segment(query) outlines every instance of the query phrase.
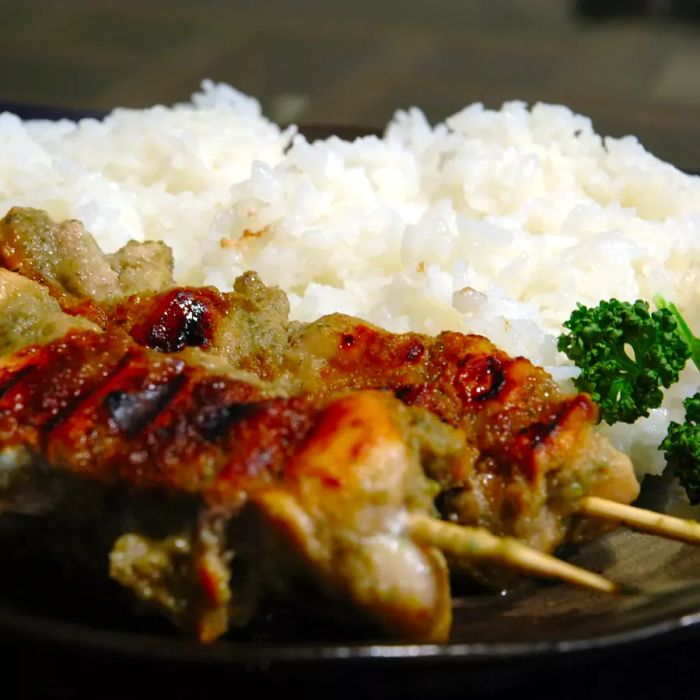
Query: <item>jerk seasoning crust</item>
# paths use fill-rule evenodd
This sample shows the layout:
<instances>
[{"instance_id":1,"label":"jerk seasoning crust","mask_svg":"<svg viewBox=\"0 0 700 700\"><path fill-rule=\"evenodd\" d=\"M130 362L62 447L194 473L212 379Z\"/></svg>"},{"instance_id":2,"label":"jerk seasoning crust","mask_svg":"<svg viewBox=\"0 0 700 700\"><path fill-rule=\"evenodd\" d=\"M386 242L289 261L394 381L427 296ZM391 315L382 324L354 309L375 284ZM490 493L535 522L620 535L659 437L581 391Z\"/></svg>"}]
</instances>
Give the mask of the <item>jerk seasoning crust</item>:
<instances>
[{"instance_id":1,"label":"jerk seasoning crust","mask_svg":"<svg viewBox=\"0 0 700 700\"><path fill-rule=\"evenodd\" d=\"M231 619L245 619L240 592L254 589L285 598L300 590L320 591L384 628L413 638L436 639L446 635L444 563L437 551L414 544L401 528L411 508L433 513L432 494L445 518L518 538L546 552L579 535L576 501L583 495L600 495L629 503L639 489L628 460L594 432L597 410L586 394L564 395L545 372L523 358L510 358L482 337L445 332L434 338L412 334L394 335L357 319L335 314L310 324L289 323L287 297L249 273L238 279L231 294L200 288L152 288L148 264L131 266L128 284L119 282L122 268L102 254L78 222L71 222L71 235L89 239L74 250L90 249L113 272L108 292L86 284L81 266L89 264L63 243L66 224L54 224L43 215L15 210L0 226L2 262L23 275L0 270L0 303L13 319L44 319L38 329L27 323L0 328L10 339L0 370L0 449L6 509L16 507L26 486L43 470L111 488L160 494L159 499L190 498L196 508L163 539L134 531L118 539L111 557L113 577L207 640L223 632ZM236 534L240 522L253 523L257 546ZM396 488L396 474L413 474L406 488ZM236 584L243 570L262 584ZM393 566L385 566L390 551L398 554ZM41 227L37 247L31 229Z\"/></svg>"},{"instance_id":2,"label":"jerk seasoning crust","mask_svg":"<svg viewBox=\"0 0 700 700\"><path fill-rule=\"evenodd\" d=\"M14 497L28 486L27 470L50 464L52 475L174 499L190 498L198 505L176 534L156 542L135 531L118 538L111 556L111 575L207 641L226 631L232 611L244 607L235 588L229 591L231 553L226 538L253 538L259 543L246 562L246 542L239 546L246 576L258 578L261 590L273 597L292 599L296 590L315 590L330 601L355 609L355 616L400 636L431 640L445 639L450 621L449 587L444 559L436 549L412 542L403 532L409 511L432 512L431 487L421 468L419 453L430 448L411 435L411 411L386 393L360 392L323 401L306 396L266 399L258 387L198 367L177 356L160 354L139 346L123 334L76 332L42 346L32 346L6 359L0 372L0 428L3 438L2 459L11 465L13 452L21 446L33 459L15 460L16 479L5 486L6 507L11 510ZM241 529L235 517L247 506L255 514L246 518L254 526Z\"/></svg>"}]
</instances>

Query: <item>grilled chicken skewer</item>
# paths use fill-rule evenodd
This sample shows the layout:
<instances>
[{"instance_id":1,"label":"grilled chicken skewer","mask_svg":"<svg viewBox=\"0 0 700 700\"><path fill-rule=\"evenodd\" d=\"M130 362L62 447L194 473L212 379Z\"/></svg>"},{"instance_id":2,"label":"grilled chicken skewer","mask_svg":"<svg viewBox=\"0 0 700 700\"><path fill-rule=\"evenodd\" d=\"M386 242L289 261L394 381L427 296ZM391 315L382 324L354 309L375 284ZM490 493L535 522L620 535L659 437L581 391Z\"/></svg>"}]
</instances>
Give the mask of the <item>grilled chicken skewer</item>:
<instances>
[{"instance_id":1,"label":"grilled chicken skewer","mask_svg":"<svg viewBox=\"0 0 700 700\"><path fill-rule=\"evenodd\" d=\"M67 311L96 320L103 328L124 328L139 343L167 353L195 345L265 380L276 380L277 390L290 393L372 388L391 390L406 403L424 406L443 419L466 430L479 457L471 470L436 475L446 496L442 500L444 515L464 523L479 523L498 532L513 534L545 550L579 531L567 524L577 490L589 494L577 502L579 513L667 536L700 543L700 527L677 519L659 519L653 512L616 505L634 498L635 485L627 460L589 429L596 410L585 397L563 397L547 374L522 358L510 358L482 338L446 332L434 339L412 334L396 336L353 318L333 314L312 324L287 324L288 304L284 293L264 286L252 273L237 279L233 294L221 294L216 289L172 288L172 255L161 243L130 244L113 255L105 255L78 221L56 224L42 211L16 208L0 224L0 263L44 284ZM578 465L563 485L557 475L561 462ZM534 497L534 485L553 480L557 483L553 499L549 484ZM598 464L617 478L590 478ZM514 447L510 436L520 430L520 444ZM522 486L523 464L531 478ZM513 504L520 516L510 523Z\"/></svg>"},{"instance_id":2,"label":"grilled chicken skewer","mask_svg":"<svg viewBox=\"0 0 700 700\"><path fill-rule=\"evenodd\" d=\"M434 339L414 334L394 335L353 318L335 314L308 325L287 323L288 305L282 292L265 287L252 273L238 279L234 294L222 294L213 289L179 288L159 293L153 289L167 287L171 279L166 256L134 244L111 256L103 256L90 236L77 222L54 224L41 212L14 209L0 225L0 257L5 264L44 284L67 311L94 319L104 328L123 328L138 342L166 353L192 345L226 358L230 364L266 380L274 380L276 393L325 395L329 390L389 389L406 403L425 407L445 421L463 429L472 455L431 474L442 487L441 508L445 516L458 522L482 525L495 532L515 536L549 552L560 542L580 536L577 512L619 521L619 511L605 511L601 497L629 503L639 489L627 458L614 450L591 429L598 412L586 395L563 396L549 376L523 358L510 358L483 338L446 332ZM96 280L61 260L77 238L102 273ZM648 528L649 513L627 508L624 520ZM143 292L123 300L125 290ZM576 500L583 494L593 495L594 499ZM694 536L685 526L683 537Z\"/></svg>"},{"instance_id":3,"label":"grilled chicken skewer","mask_svg":"<svg viewBox=\"0 0 700 700\"><path fill-rule=\"evenodd\" d=\"M459 463L428 474L441 485L440 507L445 517L460 523L486 527L495 534L513 536L541 550L551 552L561 542L579 537L576 514L578 496L590 495L630 503L639 491L628 458L615 450L594 431L598 411L587 395L564 395L544 371L523 358L510 358L483 337L446 332L434 338L413 334L395 335L348 316L332 315L311 324L288 324L288 303L282 291L265 287L252 273L237 279L233 293L223 294L211 288L180 288L151 292L152 280L167 285L168 273L162 270L165 256L158 257L162 269L151 272L154 256L146 251L141 275L131 274L127 287L140 293L123 299L124 284L114 269L114 256L100 256L95 240L75 222L55 224L41 211L13 209L0 225L0 261L41 282L68 312L85 314L106 330L123 329L139 343L166 353L195 346L212 358L224 357L232 367L274 384L274 392L283 395L309 394L323 397L330 393L367 389L390 390L407 405L421 406L462 431L468 447ZM90 251L91 268L102 269L102 277L88 285L75 263L72 267L54 252L64 250L78 237L83 242L76 247ZM140 259L137 244L129 250L130 259ZM111 286L96 283L109 277Z\"/></svg>"},{"instance_id":4,"label":"grilled chicken skewer","mask_svg":"<svg viewBox=\"0 0 700 700\"><path fill-rule=\"evenodd\" d=\"M0 368L0 461L3 465L5 510L29 509L33 491L53 481L53 491L71 505L87 485L116 490L125 486L137 494L159 493L164 501L182 502L185 514L179 530L157 543L136 532L119 538L112 554L112 575L142 597L156 602L173 617L194 628L202 641L210 640L227 629L231 601L228 536L261 539L243 570L256 572L264 590L287 597L310 583L330 599L339 600L381 628L409 638L439 640L449 631L449 585L440 547L463 558L488 560L606 590L613 588L605 580L518 545L504 543L479 529L459 529L431 519L433 491L420 463L449 458L433 451L427 437L431 421L436 437L457 432L420 409L408 409L387 393L361 392L323 401L310 397L266 398L266 386L219 374L180 355L161 355L134 344L127 335L84 330L60 335L68 320L40 286L11 273L1 272L0 291L5 290L5 311L20 328L25 314L42 303L54 312L43 314L48 343L25 348L3 358ZM261 528L237 526L252 511ZM64 477L64 495L54 487Z\"/></svg>"}]
</instances>

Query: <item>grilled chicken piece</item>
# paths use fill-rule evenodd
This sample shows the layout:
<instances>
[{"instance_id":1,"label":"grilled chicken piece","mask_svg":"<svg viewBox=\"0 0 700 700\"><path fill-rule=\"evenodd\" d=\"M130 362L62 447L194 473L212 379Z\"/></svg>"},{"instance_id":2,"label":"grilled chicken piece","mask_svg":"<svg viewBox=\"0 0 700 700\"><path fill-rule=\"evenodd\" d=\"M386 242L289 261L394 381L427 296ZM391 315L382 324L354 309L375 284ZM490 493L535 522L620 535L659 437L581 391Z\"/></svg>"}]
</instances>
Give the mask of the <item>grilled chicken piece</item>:
<instances>
[{"instance_id":1,"label":"grilled chicken piece","mask_svg":"<svg viewBox=\"0 0 700 700\"><path fill-rule=\"evenodd\" d=\"M233 367L252 372L264 380L272 380L286 348L289 307L286 295L280 289L265 286L255 273L246 273L235 281L233 292L223 294L212 288L173 287L172 271L173 263L171 250L161 242L130 242L112 255L104 254L91 236L78 221L53 222L45 212L26 208L13 208L0 223L0 266L41 283L70 315L85 317L104 329L125 328L138 343L165 353L177 352L188 347L197 347L227 359Z\"/></svg>"},{"instance_id":2,"label":"grilled chicken piece","mask_svg":"<svg viewBox=\"0 0 700 700\"><path fill-rule=\"evenodd\" d=\"M72 329L97 330L97 326L82 317L72 317L64 313L55 299L51 297L46 288L22 276L0 268L0 357L10 354L29 344L44 343L61 337Z\"/></svg>"},{"instance_id":3,"label":"grilled chicken piece","mask_svg":"<svg viewBox=\"0 0 700 700\"><path fill-rule=\"evenodd\" d=\"M524 358L511 358L483 337L445 331L434 338L411 333L396 335L351 317L335 314L310 324L292 326L281 382L293 386L292 391L316 394L327 392L375 389L390 390L407 405L420 406L464 432L474 459L463 458L445 470L428 472L441 486L440 508L444 516L459 523L486 527L495 534L514 536L543 551L551 551L562 542L578 537L576 502L583 495L602 495L628 504L638 496L639 487L629 459L594 431L598 410L587 394L565 395L547 373Z\"/></svg>"},{"instance_id":4,"label":"grilled chicken piece","mask_svg":"<svg viewBox=\"0 0 700 700\"><path fill-rule=\"evenodd\" d=\"M287 599L292 591L307 589L310 577L313 590L320 589L326 601L353 601L360 620L365 619L401 637L428 641L446 639L451 625L451 605L446 565L441 554L433 548L416 544L408 535L410 513L432 513L432 490L424 475L418 458L422 445L411 429L411 412L386 393L360 392L333 400L321 413L304 441L284 469L282 480L250 495L258 520L263 523L260 540L262 556L257 555L261 578L271 592Z\"/></svg>"},{"instance_id":5,"label":"grilled chicken piece","mask_svg":"<svg viewBox=\"0 0 700 700\"><path fill-rule=\"evenodd\" d=\"M134 594L137 599L158 610L186 633L196 637L201 642L208 643L225 633L233 625L242 626L254 615L257 592L236 582L234 591L231 568L233 557L227 531L228 519L218 514L201 511L196 515L191 515L187 524L173 527L174 533L161 538L152 537L142 531L119 534L114 541L110 552L100 557L103 562L108 556L110 577ZM132 509L125 503L125 512L130 514L133 523ZM246 572L245 581L253 580L250 574Z\"/></svg>"},{"instance_id":6,"label":"grilled chicken piece","mask_svg":"<svg viewBox=\"0 0 700 700\"><path fill-rule=\"evenodd\" d=\"M286 295L280 289L265 286L256 274L250 272L236 278L233 293L222 293L211 287L194 288L182 287L154 295L135 295L123 300L105 313L103 325L108 329L123 328L140 344L165 353L177 352L187 347L196 347L225 358L233 366L253 373L264 380L273 380L278 374L282 358L287 346L287 329L289 306Z\"/></svg>"},{"instance_id":7,"label":"grilled chicken piece","mask_svg":"<svg viewBox=\"0 0 700 700\"><path fill-rule=\"evenodd\" d=\"M461 523L483 525L497 534L514 536L548 552L565 540L578 538L575 516L577 495L606 495L626 503L635 499L639 488L627 457L616 451L593 430L598 410L586 395L564 396L549 375L523 358L510 358L483 337L444 332L435 338L412 334L395 335L354 318L336 314L310 324L288 324L288 303L279 289L267 287L251 272L236 280L234 293L223 294L212 288L177 288L156 295L140 294L111 304L89 300L82 306L92 304L88 316L98 320L104 329L124 328L139 343L166 353L192 346L274 384L274 392L289 395L301 393L323 396L336 392L369 389L390 390L406 404L420 406L463 431L469 448L458 466L430 475L439 481L442 491L440 505L444 515Z\"/></svg>"},{"instance_id":8,"label":"grilled chicken piece","mask_svg":"<svg viewBox=\"0 0 700 700\"><path fill-rule=\"evenodd\" d=\"M321 401L310 397L266 398L261 387L207 371L177 355L160 354L134 344L126 334L72 331L62 338L6 356L0 365L0 461L8 478L4 484L5 509L11 511L25 491L49 480L68 482L56 497L83 503L86 485L118 493L126 488L135 498L156 496L167 513L166 502L185 504L190 516L161 542L137 531L118 539L110 561L113 576L209 641L227 629L230 608L236 608L228 593L231 576L226 531L231 526L238 540L253 537L255 553L243 568L255 571L265 591L287 600L300 591L314 592L351 610L351 619L367 619L383 630L417 640L444 640L450 625L450 600L446 565L437 550L414 543L407 534L409 512L432 512L432 490L419 458L431 449L412 428L412 411L386 393L364 392ZM259 527L235 527L243 508ZM449 430L434 418L437 432Z\"/></svg>"},{"instance_id":9,"label":"grilled chicken piece","mask_svg":"<svg viewBox=\"0 0 700 700\"><path fill-rule=\"evenodd\" d=\"M104 256L116 274L118 279L117 288L111 292L108 298L122 297L147 292L155 293L173 287L173 267L174 263L171 249L161 241L148 241L138 242L133 240L128 242L114 253ZM85 231L86 236L90 235Z\"/></svg>"},{"instance_id":10,"label":"grilled chicken piece","mask_svg":"<svg viewBox=\"0 0 700 700\"><path fill-rule=\"evenodd\" d=\"M105 483L115 483L124 477L136 488L159 488L196 492L215 485L210 480L222 464L244 454L251 470L282 466L284 445L282 433L273 434L278 444L267 444L257 435L230 435L229 426L251 409L263 426L278 419L296 426L292 415L288 419L283 406L260 411L249 406L265 396L260 387L245 381L217 375L176 355L163 355L135 345L126 334L71 333L49 344L29 347L4 359L0 367L0 430L4 436L3 447L26 444L52 466ZM247 470L239 474L233 466L234 473L224 481L236 494L235 479L245 480Z\"/></svg>"},{"instance_id":11,"label":"grilled chicken piece","mask_svg":"<svg viewBox=\"0 0 700 700\"><path fill-rule=\"evenodd\" d=\"M83 299L83 311L106 329L124 328L137 342L165 353L197 347L212 358L223 357L231 364L275 385L272 393L290 395L302 393L323 397L335 392L371 389L389 390L406 404L422 407L464 432L467 447L456 465L429 473L441 486L440 506L444 516L464 524L481 524L497 534L514 536L548 552L561 542L578 536L575 513L579 495L602 495L625 503L636 499L639 488L627 457L616 451L593 430L598 411L587 395L564 395L546 372L523 358L510 358L483 337L447 332L434 338L413 334L394 335L357 319L337 314L310 324L288 324L288 302L279 289L265 287L256 275L249 273L236 280L234 293L223 294L212 288L176 288L156 295L142 294L107 303L94 291ZM75 224L53 224L32 211L12 210L2 231L20 231L32 242L32 229L59 231ZM42 245L25 245L24 273L47 267L41 257ZM62 247L57 258L67 253ZM81 312L73 305L71 313Z\"/></svg>"},{"instance_id":12,"label":"grilled chicken piece","mask_svg":"<svg viewBox=\"0 0 700 700\"><path fill-rule=\"evenodd\" d=\"M272 397L266 385L211 372L206 366L190 362L186 354L160 354L135 344L125 333L73 332L44 345L33 345L0 360L0 430L3 437L2 450L23 445L55 470L108 485L126 482L136 490L196 494L209 506L233 513L245 502L250 490L276 481L316 421L318 413L333 399L308 396ZM411 440L421 449L425 459L443 460L448 452L462 449L461 434L426 413ZM408 410L388 395L387 401ZM454 439L448 443L443 433L449 433ZM437 438L433 446L431 428ZM417 420L405 418L413 426Z\"/></svg>"},{"instance_id":13,"label":"grilled chicken piece","mask_svg":"<svg viewBox=\"0 0 700 700\"><path fill-rule=\"evenodd\" d=\"M104 303L139 292L157 292L172 286L173 254L165 244L158 242L139 243L132 241L112 255L104 254L93 238L78 221L53 222L47 214L40 210L16 207L10 210L0 224L0 265L43 284L65 309L77 308L87 314L93 306L90 302Z\"/></svg>"},{"instance_id":14,"label":"grilled chicken piece","mask_svg":"<svg viewBox=\"0 0 700 700\"><path fill-rule=\"evenodd\" d=\"M297 443L277 478L248 481L247 503L238 517L224 523L220 508L208 510L196 528L158 541L133 532L118 538L110 556L110 574L144 601L157 604L169 617L195 632L201 641L211 641L230 625L246 623L262 598L303 603L303 607L340 620L354 628L378 630L390 636L421 641L444 641L451 626L451 601L447 568L443 556L436 549L413 542L407 530L412 512L432 513L432 490L423 473L413 441L406 439L410 429L409 411L386 394L363 392L333 400L316 412L313 424ZM235 553L227 550L227 533Z\"/></svg>"}]
</instances>

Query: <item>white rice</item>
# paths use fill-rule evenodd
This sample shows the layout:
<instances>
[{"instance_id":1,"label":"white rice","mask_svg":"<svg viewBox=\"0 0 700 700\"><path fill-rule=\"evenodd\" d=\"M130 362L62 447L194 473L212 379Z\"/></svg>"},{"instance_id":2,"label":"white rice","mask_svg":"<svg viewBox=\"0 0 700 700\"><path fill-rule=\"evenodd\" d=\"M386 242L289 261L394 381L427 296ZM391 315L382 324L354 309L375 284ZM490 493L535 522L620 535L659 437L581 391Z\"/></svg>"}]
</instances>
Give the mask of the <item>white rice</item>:
<instances>
[{"instance_id":1,"label":"white rice","mask_svg":"<svg viewBox=\"0 0 700 700\"><path fill-rule=\"evenodd\" d=\"M335 138L310 144L292 128L284 131L261 116L258 103L229 87L206 82L189 104L143 110L117 109L103 121L23 122L11 114L0 115L0 211L22 204L46 209L53 217L81 219L105 249L112 251L130 239L163 239L174 248L179 282L212 284L227 290L238 273L251 268L289 293L294 318L307 321L334 310L360 316L393 330L435 333L443 329L482 333L511 353L525 355L565 382L576 372L556 350L556 337L577 301L593 305L603 298L648 299L658 292L676 301L693 326L700 329L700 306L695 303L700 284L700 178L686 175L647 152L635 138L607 139L594 133L590 120L561 106L509 102L496 112L475 104L433 127L418 109L397 112L383 136L347 142ZM657 449L670 419L682 420L681 399L698 389L697 371L691 366L649 419L609 430L615 442L634 457L639 474L660 472L664 464Z\"/></svg>"}]
</instances>

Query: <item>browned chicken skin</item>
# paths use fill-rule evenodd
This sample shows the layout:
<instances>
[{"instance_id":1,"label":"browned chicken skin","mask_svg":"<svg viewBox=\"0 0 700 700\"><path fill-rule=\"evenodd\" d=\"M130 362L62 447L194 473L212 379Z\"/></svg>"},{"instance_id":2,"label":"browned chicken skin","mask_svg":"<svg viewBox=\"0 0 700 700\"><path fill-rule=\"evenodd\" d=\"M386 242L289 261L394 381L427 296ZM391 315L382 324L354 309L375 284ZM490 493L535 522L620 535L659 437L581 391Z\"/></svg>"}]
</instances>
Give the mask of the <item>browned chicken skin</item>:
<instances>
[{"instance_id":1,"label":"browned chicken skin","mask_svg":"<svg viewBox=\"0 0 700 700\"><path fill-rule=\"evenodd\" d=\"M43 284L65 309L75 308L90 313L93 303L98 305L142 291L156 292L173 286L172 274L173 260L171 250L160 242L139 243L132 241L114 254L107 255L102 252L94 239L78 221L53 222L45 212L35 209L14 207L0 222L0 264L8 270L16 271L28 278Z\"/></svg>"},{"instance_id":2,"label":"browned chicken skin","mask_svg":"<svg viewBox=\"0 0 700 700\"><path fill-rule=\"evenodd\" d=\"M165 353L180 351L187 347L195 347L222 356L233 366L253 373L265 381L273 380L277 374L287 345L289 304L285 294L276 288L266 287L254 273L246 273L235 281L233 293L222 293L211 287L179 287L157 294L134 295L120 301L114 306L105 310L102 324L106 329L123 328L140 344Z\"/></svg>"},{"instance_id":3,"label":"browned chicken skin","mask_svg":"<svg viewBox=\"0 0 700 700\"><path fill-rule=\"evenodd\" d=\"M448 634L450 622L449 588L444 560L437 550L415 543L404 533L408 511L432 512L431 488L421 468L419 453L430 448L410 436L410 411L386 393L364 392L323 400L305 396L268 399L258 386L213 373L178 356L161 354L136 345L126 334L77 332L43 345L29 347L5 359L0 368L0 461L17 464L14 482L4 484L5 500L11 510L14 495L27 487L31 466L50 463L53 473L107 487L126 486L137 493L157 493L164 499L190 498L199 504L200 517L219 524L209 528L198 526L167 544L147 543L135 533L119 539L112 555L112 575L144 598L156 602L176 619L187 620L204 642L212 639L227 629L229 597L221 592L228 589L228 554L217 533L248 504L263 526L265 546L284 553L271 559L257 554L248 565L257 567L266 591L293 598L295 580L302 582L391 633L416 639L441 640ZM156 556L162 556L169 581L156 597L143 567L153 570ZM197 612L173 603L174 591L184 587ZM17 450L22 448L31 459L16 460ZM173 563L187 551L184 566ZM178 580L177 570L185 571L186 583ZM204 552L202 541L213 543Z\"/></svg>"},{"instance_id":4,"label":"browned chicken skin","mask_svg":"<svg viewBox=\"0 0 700 700\"><path fill-rule=\"evenodd\" d=\"M193 346L271 384L273 393L324 396L339 392L369 389L389 390L408 405L421 406L464 433L467 446L460 461L447 470L429 472L440 484L443 494L440 503L444 516L464 524L481 524L495 533L513 535L544 551L551 551L564 540L577 537L574 514L576 499L582 495L607 495L629 503L639 492L627 458L611 448L592 428L597 420L597 409L586 394L565 396L547 373L524 358L511 358L483 337L449 332L432 337L409 333L396 335L354 318L335 314L309 324L289 323L287 298L278 289L266 287L253 272L236 279L233 293L222 293L213 288L175 288L161 292L136 294L126 298L106 295L76 295L69 279L61 288L52 269L62 267L55 259L49 267L36 243L19 245L16 241L32 241L32 226L40 230L39 240L49 239L51 250L61 249L62 231L78 223L54 224L43 214L32 210L12 210L0 227L0 250L22 250L13 257L15 267L41 279L71 315L83 311L105 329L124 329L140 344L167 353ZM82 248L100 251L88 233L81 228Z\"/></svg>"},{"instance_id":5,"label":"browned chicken skin","mask_svg":"<svg viewBox=\"0 0 700 700\"><path fill-rule=\"evenodd\" d=\"M444 518L516 537L545 552L579 535L576 501L584 495L604 495L626 503L635 499L639 488L628 461L594 431L598 410L586 394L564 395L545 371L523 358L510 358L483 337L448 332L435 337L392 334L357 319L335 314L311 324L289 324L287 298L249 273L237 280L232 294L209 288L151 290L127 264L105 263L115 276L86 282L78 263L61 261L66 226L17 210L0 225L0 263L44 284L52 299L35 284L0 269L0 298L9 318L28 319L32 314L49 319L39 331L19 323L20 333L0 328L9 355L0 360L0 466L10 465L0 477L0 496L11 502L24 487L27 464L48 463L54 470L105 485L126 484L139 491L194 498L209 515L160 543L135 533L118 540L112 558L112 575L179 621L190 620L201 639L212 639L226 628L231 610L226 525L230 517L253 508L264 535L260 543L276 555L263 558L257 574L272 593L288 594L286 581L305 582L332 598L334 591L381 626L420 639L443 639L449 625L444 563L436 551L418 547L398 529L407 508L432 509L427 476L439 484L438 506ZM32 242L32 221L39 221L45 246L39 250ZM390 550L396 554L395 565L381 570ZM385 587L404 591L392 604ZM357 587L363 576L372 585ZM108 292L100 283L111 279Z\"/></svg>"},{"instance_id":6,"label":"browned chicken skin","mask_svg":"<svg viewBox=\"0 0 700 700\"><path fill-rule=\"evenodd\" d=\"M444 516L464 524L479 524L497 534L514 536L546 552L577 533L569 517L575 512L577 499L583 495L609 495L627 503L637 497L639 487L627 459L593 430L599 412L587 394L565 395L545 371L522 357L511 358L483 337L446 332L432 338L411 333L396 335L350 317L336 314L293 330L283 369L296 391L316 393L365 389L389 389L407 405L420 406L463 431L473 456L454 462L447 471L429 473L442 487L441 507Z\"/></svg>"}]
</instances>

